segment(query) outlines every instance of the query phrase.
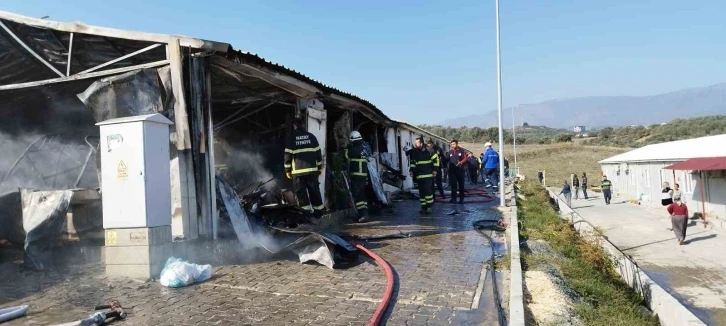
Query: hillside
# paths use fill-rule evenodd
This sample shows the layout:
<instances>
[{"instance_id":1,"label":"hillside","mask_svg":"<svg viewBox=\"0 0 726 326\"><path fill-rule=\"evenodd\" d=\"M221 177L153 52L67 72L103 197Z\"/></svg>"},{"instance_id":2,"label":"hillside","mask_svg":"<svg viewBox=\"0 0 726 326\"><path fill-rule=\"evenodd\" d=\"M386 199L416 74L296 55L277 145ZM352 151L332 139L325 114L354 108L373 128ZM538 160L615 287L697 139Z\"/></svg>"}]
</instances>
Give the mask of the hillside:
<instances>
[{"instance_id":1,"label":"hillside","mask_svg":"<svg viewBox=\"0 0 726 326\"><path fill-rule=\"evenodd\" d=\"M726 82L706 87L684 89L672 92L650 96L599 96L552 100L534 104L526 104L518 107L516 112L517 122L524 121L534 125L544 125L556 128L570 128L577 125L592 127L642 125L659 124L666 121L678 118L689 118L709 115L724 114L726 110ZM485 128L497 125L497 111L493 110L484 114L474 115L443 121L441 125L456 127L466 126L471 127L477 126ZM512 122L510 108L507 108L504 115L504 125L511 126Z\"/></svg>"},{"instance_id":2,"label":"hillside","mask_svg":"<svg viewBox=\"0 0 726 326\"><path fill-rule=\"evenodd\" d=\"M456 128L452 127L437 125L420 125L419 127L448 139L457 139L462 142L479 142L484 143L488 141L496 141L498 138L498 128L460 127ZM559 129L542 126L527 126L523 127L518 127L516 131L517 144L532 143L548 143L552 141L569 141L572 133L564 129ZM513 139L513 135L510 129L506 129L503 136L505 143L511 144Z\"/></svg>"},{"instance_id":3,"label":"hillside","mask_svg":"<svg viewBox=\"0 0 726 326\"><path fill-rule=\"evenodd\" d=\"M726 134L726 115L719 115L688 119L677 119L661 125L613 128L609 127L603 129L596 133L597 137L589 140L584 140L582 144L591 145L602 145L624 147L640 147L651 144L706 136L711 135Z\"/></svg>"},{"instance_id":4,"label":"hillside","mask_svg":"<svg viewBox=\"0 0 726 326\"><path fill-rule=\"evenodd\" d=\"M576 173L580 175L584 172L590 176L593 181L598 180L601 171L599 161L624 152L629 149L604 146L586 146L576 143L560 143L556 144L532 145L517 145L517 165L520 169L520 173L531 179L537 179L537 171L546 170L548 186L560 186L564 180L569 180L570 173ZM505 156L510 161L510 168L515 166L512 145L504 147ZM464 143L463 146L477 153L483 149L483 143Z\"/></svg>"}]
</instances>

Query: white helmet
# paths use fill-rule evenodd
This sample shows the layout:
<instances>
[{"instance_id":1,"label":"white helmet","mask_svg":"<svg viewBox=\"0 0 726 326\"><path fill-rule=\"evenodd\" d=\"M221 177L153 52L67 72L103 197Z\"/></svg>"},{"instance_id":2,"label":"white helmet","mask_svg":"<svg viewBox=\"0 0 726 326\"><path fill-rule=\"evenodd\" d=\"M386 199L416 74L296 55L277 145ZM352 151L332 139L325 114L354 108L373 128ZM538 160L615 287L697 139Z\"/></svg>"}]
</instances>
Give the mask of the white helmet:
<instances>
[{"instance_id":1,"label":"white helmet","mask_svg":"<svg viewBox=\"0 0 726 326\"><path fill-rule=\"evenodd\" d=\"M351 141L360 140L362 139L361 134L357 131L353 131L350 133L349 140Z\"/></svg>"}]
</instances>

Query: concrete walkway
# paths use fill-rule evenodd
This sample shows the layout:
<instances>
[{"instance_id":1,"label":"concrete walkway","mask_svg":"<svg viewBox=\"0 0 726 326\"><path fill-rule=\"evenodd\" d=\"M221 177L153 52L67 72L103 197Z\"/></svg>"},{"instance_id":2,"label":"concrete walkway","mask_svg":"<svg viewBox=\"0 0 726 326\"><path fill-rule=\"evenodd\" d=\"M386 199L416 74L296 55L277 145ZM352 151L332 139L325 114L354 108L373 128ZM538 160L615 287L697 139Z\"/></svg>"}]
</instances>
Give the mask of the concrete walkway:
<instances>
[{"instance_id":1,"label":"concrete walkway","mask_svg":"<svg viewBox=\"0 0 726 326\"><path fill-rule=\"evenodd\" d=\"M685 245L678 245L674 233L668 230L670 223L667 212L663 209L649 209L626 202L619 198L614 198L608 207L599 193L588 200L572 200L572 208L589 222L603 231L610 241L626 254L631 256L651 278L669 292L697 316L709 325L726 325L726 234L723 229L704 228L703 224L696 220L690 220Z\"/></svg>"}]
</instances>

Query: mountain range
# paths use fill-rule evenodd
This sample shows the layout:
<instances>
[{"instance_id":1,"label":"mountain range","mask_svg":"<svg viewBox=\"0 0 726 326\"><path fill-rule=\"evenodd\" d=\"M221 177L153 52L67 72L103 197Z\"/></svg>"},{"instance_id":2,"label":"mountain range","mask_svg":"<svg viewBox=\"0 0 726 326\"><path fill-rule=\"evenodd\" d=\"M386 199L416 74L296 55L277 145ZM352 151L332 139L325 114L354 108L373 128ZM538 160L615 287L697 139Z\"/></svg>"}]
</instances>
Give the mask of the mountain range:
<instances>
[{"instance_id":1,"label":"mountain range","mask_svg":"<svg viewBox=\"0 0 726 326\"><path fill-rule=\"evenodd\" d=\"M649 96L595 96L553 100L532 104L525 104L517 107L515 113L518 126L525 122L531 125L538 125L559 128L569 128L582 125L591 128L595 127L660 124L678 118L688 118L720 114L726 114L726 82L706 87L684 89L667 93ZM493 110L485 114L473 115L442 121L440 125L455 127L492 127L497 125L497 111ZM504 126L512 126L512 115L511 108L506 108L504 112Z\"/></svg>"}]
</instances>

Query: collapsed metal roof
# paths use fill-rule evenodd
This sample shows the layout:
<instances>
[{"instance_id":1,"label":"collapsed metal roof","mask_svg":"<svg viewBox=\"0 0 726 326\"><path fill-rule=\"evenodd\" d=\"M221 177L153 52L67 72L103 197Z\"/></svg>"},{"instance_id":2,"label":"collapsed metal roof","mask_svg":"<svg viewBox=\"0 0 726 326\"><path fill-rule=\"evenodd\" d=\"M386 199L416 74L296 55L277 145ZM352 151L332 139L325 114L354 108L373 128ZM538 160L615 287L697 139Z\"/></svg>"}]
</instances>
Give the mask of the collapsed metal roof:
<instances>
[{"instance_id":1,"label":"collapsed metal roof","mask_svg":"<svg viewBox=\"0 0 726 326\"><path fill-rule=\"evenodd\" d=\"M191 53L206 52L242 64L257 66L303 83L307 89L338 103L347 108L363 110L368 110L379 117L378 122L394 122L370 101L327 85L292 69L265 59L255 54L233 49L230 44L182 36L131 31L87 25L79 22L65 23L27 17L7 12L0 11L0 90L34 86L33 81L56 79L60 82L71 77L92 78L91 72L96 72L136 66L146 63L153 62L157 66L168 63L166 45L169 41L178 39L180 46L189 48Z\"/></svg>"}]
</instances>

